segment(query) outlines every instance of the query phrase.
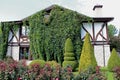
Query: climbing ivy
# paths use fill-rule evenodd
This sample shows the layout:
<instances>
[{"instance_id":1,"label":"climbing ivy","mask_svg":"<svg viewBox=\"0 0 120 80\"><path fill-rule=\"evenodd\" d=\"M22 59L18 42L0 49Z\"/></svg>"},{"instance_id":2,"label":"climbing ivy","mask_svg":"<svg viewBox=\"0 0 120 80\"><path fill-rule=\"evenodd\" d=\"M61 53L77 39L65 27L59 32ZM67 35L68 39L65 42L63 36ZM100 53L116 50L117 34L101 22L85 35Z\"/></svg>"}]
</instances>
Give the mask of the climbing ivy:
<instances>
[{"instance_id":1,"label":"climbing ivy","mask_svg":"<svg viewBox=\"0 0 120 80\"><path fill-rule=\"evenodd\" d=\"M60 63L62 63L63 59L64 47L65 41L67 38L71 38L73 42L74 48L74 53L76 54L76 58L79 59L80 54L81 50L82 42L80 38L81 37L80 34L81 23L84 19L85 20L89 18L85 16L74 11L69 10L56 5L49 10L50 11L44 10L43 10L31 16L26 19L29 23L30 31L29 37L30 39L30 49L35 59L39 58L40 59L44 59L48 61L51 60L55 60L59 62Z\"/></svg>"},{"instance_id":2,"label":"climbing ivy","mask_svg":"<svg viewBox=\"0 0 120 80\"><path fill-rule=\"evenodd\" d=\"M1 38L0 43L0 59L4 59L6 56L8 44L8 39L10 30L11 30L15 33L13 35L17 34L16 33L16 31L18 31L19 26L18 28L19 25L14 22L1 22L0 33L0 40Z\"/></svg>"},{"instance_id":3,"label":"climbing ivy","mask_svg":"<svg viewBox=\"0 0 120 80\"><path fill-rule=\"evenodd\" d=\"M34 14L33 15L28 17L23 20L23 25L27 25L26 24L27 21L29 26L29 31L30 47L30 51L33 57L33 59L43 59L47 61L51 60L55 60L59 62L60 63L62 63L63 59L64 47L65 41L68 37L69 38L71 39L73 43L75 56L78 61L80 54L81 50L82 42L80 34L81 25L82 21L91 19L87 17L74 11L67 9L64 8L56 5L55 5L51 7L53 8L43 10ZM4 58L6 54L8 41L8 37L10 29L14 30L14 31L18 30L19 26L20 25L15 23L17 22L3 22L2 25L2 35L3 47L2 52L3 58Z\"/></svg>"}]
</instances>

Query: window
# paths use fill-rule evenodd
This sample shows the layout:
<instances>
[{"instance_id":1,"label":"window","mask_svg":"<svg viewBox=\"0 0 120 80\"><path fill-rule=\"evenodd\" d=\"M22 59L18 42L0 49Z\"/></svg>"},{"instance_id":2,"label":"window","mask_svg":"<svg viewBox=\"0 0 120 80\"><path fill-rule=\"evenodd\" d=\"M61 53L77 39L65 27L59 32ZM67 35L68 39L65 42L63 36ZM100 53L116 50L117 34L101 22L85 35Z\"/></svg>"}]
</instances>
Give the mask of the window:
<instances>
[{"instance_id":1,"label":"window","mask_svg":"<svg viewBox=\"0 0 120 80\"><path fill-rule=\"evenodd\" d=\"M22 37L23 36L28 36L29 31L28 26L22 26L20 32Z\"/></svg>"},{"instance_id":2,"label":"window","mask_svg":"<svg viewBox=\"0 0 120 80\"><path fill-rule=\"evenodd\" d=\"M28 59L30 54L29 49L29 47L20 47L20 59Z\"/></svg>"}]
</instances>

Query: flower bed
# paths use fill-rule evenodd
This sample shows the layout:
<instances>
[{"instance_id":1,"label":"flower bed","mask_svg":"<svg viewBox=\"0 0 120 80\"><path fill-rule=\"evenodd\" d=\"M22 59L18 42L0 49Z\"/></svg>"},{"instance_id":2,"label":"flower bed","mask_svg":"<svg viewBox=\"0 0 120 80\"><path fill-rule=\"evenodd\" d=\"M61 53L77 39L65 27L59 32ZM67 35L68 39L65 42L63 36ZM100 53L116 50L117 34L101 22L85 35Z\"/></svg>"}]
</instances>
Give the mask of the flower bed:
<instances>
[{"instance_id":1,"label":"flower bed","mask_svg":"<svg viewBox=\"0 0 120 80\"><path fill-rule=\"evenodd\" d=\"M31 68L30 68L26 65L26 61L24 60L18 62L11 59L11 60L4 61L0 61L0 80L60 80L71 79L73 78L72 69L71 67L68 67L64 69L59 65L56 65L55 67L50 64L47 63L43 66L45 67L41 67L39 64L35 64L31 65Z\"/></svg>"},{"instance_id":2,"label":"flower bed","mask_svg":"<svg viewBox=\"0 0 120 80\"><path fill-rule=\"evenodd\" d=\"M73 75L74 72L72 72L72 68L68 66L69 67L63 68L59 65L59 64L54 61L51 61L45 62L45 64L41 66L40 64L36 63L32 64L28 66L27 64L26 66L26 60L22 60L18 62L11 59L9 59L5 61L0 61L0 80L108 80L106 79L110 76L105 74L107 74L107 70L106 69L108 68L100 70L102 69L99 68L101 67L96 67L96 72L95 69L90 68L87 70L83 72L75 72L75 75L74 73ZM115 73L116 80L117 79L119 80L119 76L120 68L118 67L114 69L114 73L113 76L113 78Z\"/></svg>"}]
</instances>

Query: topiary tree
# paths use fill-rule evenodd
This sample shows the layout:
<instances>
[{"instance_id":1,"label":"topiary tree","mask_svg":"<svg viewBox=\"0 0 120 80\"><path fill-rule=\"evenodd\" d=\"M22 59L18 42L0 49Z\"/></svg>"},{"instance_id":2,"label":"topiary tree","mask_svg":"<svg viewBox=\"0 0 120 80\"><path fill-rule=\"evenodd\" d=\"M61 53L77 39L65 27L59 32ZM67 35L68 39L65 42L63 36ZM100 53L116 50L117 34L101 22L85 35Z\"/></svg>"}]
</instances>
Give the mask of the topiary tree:
<instances>
[{"instance_id":1,"label":"topiary tree","mask_svg":"<svg viewBox=\"0 0 120 80\"><path fill-rule=\"evenodd\" d=\"M85 40L83 46L82 51L79 62L79 72L84 71L91 67L91 68L95 68L97 65L96 58L95 60L94 52L90 39L90 35L87 33L85 37Z\"/></svg>"},{"instance_id":2,"label":"topiary tree","mask_svg":"<svg viewBox=\"0 0 120 80\"><path fill-rule=\"evenodd\" d=\"M108 66L108 70L112 71L112 69L118 66L120 66L120 58L115 49L116 48L113 48L110 58L109 57L107 68Z\"/></svg>"},{"instance_id":3,"label":"topiary tree","mask_svg":"<svg viewBox=\"0 0 120 80\"><path fill-rule=\"evenodd\" d=\"M64 60L62 65L65 69L67 66L71 66L73 70L76 68L77 62L76 63L73 51L73 46L72 42L70 38L68 38L65 43L65 47Z\"/></svg>"}]
</instances>

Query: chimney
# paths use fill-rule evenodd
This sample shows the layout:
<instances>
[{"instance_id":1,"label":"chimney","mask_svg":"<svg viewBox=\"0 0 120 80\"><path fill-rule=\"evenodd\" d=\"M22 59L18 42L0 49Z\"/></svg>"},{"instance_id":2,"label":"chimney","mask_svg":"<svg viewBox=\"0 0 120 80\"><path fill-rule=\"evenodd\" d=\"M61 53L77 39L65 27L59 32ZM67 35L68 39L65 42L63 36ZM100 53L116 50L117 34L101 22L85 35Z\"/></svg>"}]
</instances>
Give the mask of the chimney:
<instances>
[{"instance_id":1,"label":"chimney","mask_svg":"<svg viewBox=\"0 0 120 80\"><path fill-rule=\"evenodd\" d=\"M94 6L93 9L94 13L94 17L102 17L102 9L103 5L98 5L98 4Z\"/></svg>"}]
</instances>

